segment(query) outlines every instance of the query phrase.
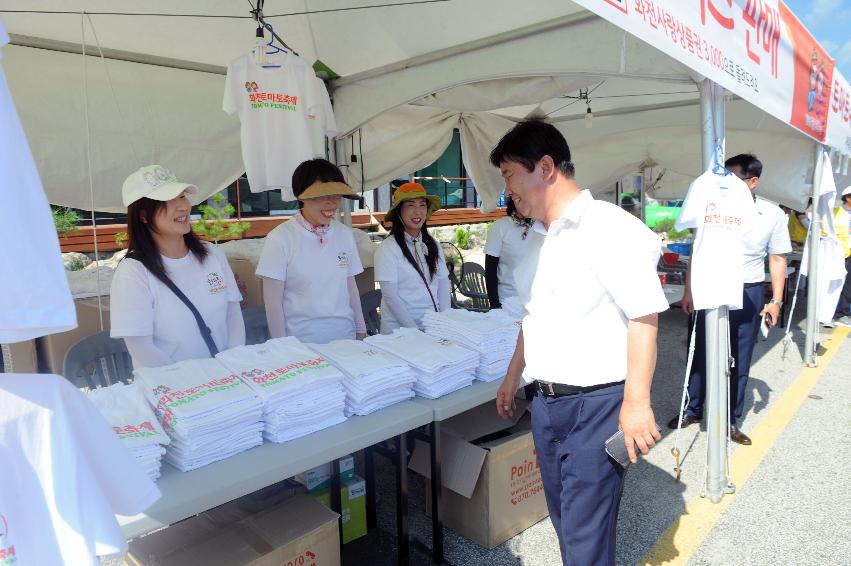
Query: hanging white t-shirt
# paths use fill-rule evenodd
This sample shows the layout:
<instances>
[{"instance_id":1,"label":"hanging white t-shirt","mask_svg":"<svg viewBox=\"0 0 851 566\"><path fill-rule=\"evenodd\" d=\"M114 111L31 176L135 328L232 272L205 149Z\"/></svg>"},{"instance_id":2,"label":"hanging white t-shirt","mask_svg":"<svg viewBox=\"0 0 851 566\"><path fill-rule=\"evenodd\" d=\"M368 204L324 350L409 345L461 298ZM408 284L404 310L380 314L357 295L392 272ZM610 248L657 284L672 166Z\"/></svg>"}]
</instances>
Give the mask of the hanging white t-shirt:
<instances>
[{"instance_id":1,"label":"hanging white t-shirt","mask_svg":"<svg viewBox=\"0 0 851 566\"><path fill-rule=\"evenodd\" d=\"M351 308L347 278L361 273L363 269L351 229L336 221L331 222L324 245L320 245L318 237L298 224L295 220L289 220L274 229L267 236L255 275L285 282L283 302L286 336L293 336L306 343L325 343L340 339L351 339L355 337L354 313Z\"/></svg>"},{"instance_id":2,"label":"hanging white t-shirt","mask_svg":"<svg viewBox=\"0 0 851 566\"><path fill-rule=\"evenodd\" d=\"M2 465L0 496L0 565L99 565L98 556L117 554L126 550L126 542L114 514L131 516L144 511L160 497L160 491L135 461L91 402L68 381L60 376L44 374L1 374L0 379L0 461Z\"/></svg>"},{"instance_id":3,"label":"hanging white t-shirt","mask_svg":"<svg viewBox=\"0 0 851 566\"><path fill-rule=\"evenodd\" d=\"M305 160L325 156L325 136L334 137L337 133L329 97L323 82L317 78L312 68L304 59L289 53L267 55L268 64L281 67L265 68L257 65L253 55L249 53L232 61L228 67L223 104L223 110L229 114L238 113L241 121L242 154L251 191L258 192L281 189L284 200L294 200L291 183L294 169Z\"/></svg>"},{"instance_id":4,"label":"hanging white t-shirt","mask_svg":"<svg viewBox=\"0 0 851 566\"><path fill-rule=\"evenodd\" d=\"M745 231L753 227L758 212L749 188L743 181L731 173L724 175L717 175L710 169L692 182L676 224L676 229L696 228L696 232L691 260L691 289L694 308L700 310L727 306L733 309L742 309L744 262L744 246L743 239Z\"/></svg>"},{"instance_id":5,"label":"hanging white t-shirt","mask_svg":"<svg viewBox=\"0 0 851 566\"><path fill-rule=\"evenodd\" d=\"M111 287L111 337L153 336L153 343L174 361L211 357L192 312L170 289L144 267L143 263L126 257L116 268ZM194 305L211 331L214 342L220 351L227 349L229 342L227 318L228 303L242 301L231 269L223 253L214 245L205 243L208 254L202 263L191 252L181 259L162 258L166 274ZM134 360L135 367L141 366Z\"/></svg>"},{"instance_id":6,"label":"hanging white t-shirt","mask_svg":"<svg viewBox=\"0 0 851 566\"><path fill-rule=\"evenodd\" d=\"M530 239L528 238L530 229L517 225L511 217L506 217L492 222L483 253L500 259L497 269L498 291L500 302L507 298L515 297L518 295L514 281L514 270L526 254Z\"/></svg>"},{"instance_id":7,"label":"hanging white t-shirt","mask_svg":"<svg viewBox=\"0 0 851 566\"><path fill-rule=\"evenodd\" d=\"M754 283L764 281L765 273L765 259L767 254L785 254L792 251L787 218L780 207L757 196L755 203L757 212L751 224L743 233L744 269L743 277L744 283Z\"/></svg>"},{"instance_id":8,"label":"hanging white t-shirt","mask_svg":"<svg viewBox=\"0 0 851 566\"><path fill-rule=\"evenodd\" d=\"M3 73L0 67L0 174L0 196L6 205L0 208L0 239L3 243L3 258L5 276L0 281L0 343L13 343L53 333L66 331L76 327L76 314L60 253L58 240L50 209L29 147ZM0 49L8 42L8 36L0 22Z\"/></svg>"},{"instance_id":9,"label":"hanging white t-shirt","mask_svg":"<svg viewBox=\"0 0 851 566\"><path fill-rule=\"evenodd\" d=\"M438 293L439 280L449 276L441 246L437 246L438 255L437 268L433 277L428 277L427 248L421 241L417 246L420 264L428 282L428 289L422 278L405 257L394 237L390 234L378 247L374 255L375 271L375 280L379 282L385 281L397 284L399 297L405 306L411 318L421 327L424 314L430 311L434 312L434 305L440 308ZM381 310L381 332L387 334L402 326L383 300ZM406 233L405 238L414 257L416 257L411 238Z\"/></svg>"}]
</instances>

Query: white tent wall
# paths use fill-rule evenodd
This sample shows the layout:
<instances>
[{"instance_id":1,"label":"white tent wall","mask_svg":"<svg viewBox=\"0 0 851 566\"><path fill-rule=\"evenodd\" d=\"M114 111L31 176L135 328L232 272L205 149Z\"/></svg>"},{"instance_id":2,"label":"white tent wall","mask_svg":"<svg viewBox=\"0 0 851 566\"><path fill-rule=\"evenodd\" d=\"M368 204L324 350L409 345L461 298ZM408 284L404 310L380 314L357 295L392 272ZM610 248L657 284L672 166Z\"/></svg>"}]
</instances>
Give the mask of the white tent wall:
<instances>
[{"instance_id":1,"label":"white tent wall","mask_svg":"<svg viewBox=\"0 0 851 566\"><path fill-rule=\"evenodd\" d=\"M179 178L196 184L207 196L223 189L243 172L238 119L221 111L224 76L113 60L107 62L115 93L114 98L101 58L85 57L94 189L94 209L107 212L125 211L121 198L121 188L125 178L139 166L157 163L172 169ZM8 45L4 51L4 67L49 200L53 204L90 210L91 206L86 156L86 130L83 107L83 56Z\"/></svg>"}]
</instances>

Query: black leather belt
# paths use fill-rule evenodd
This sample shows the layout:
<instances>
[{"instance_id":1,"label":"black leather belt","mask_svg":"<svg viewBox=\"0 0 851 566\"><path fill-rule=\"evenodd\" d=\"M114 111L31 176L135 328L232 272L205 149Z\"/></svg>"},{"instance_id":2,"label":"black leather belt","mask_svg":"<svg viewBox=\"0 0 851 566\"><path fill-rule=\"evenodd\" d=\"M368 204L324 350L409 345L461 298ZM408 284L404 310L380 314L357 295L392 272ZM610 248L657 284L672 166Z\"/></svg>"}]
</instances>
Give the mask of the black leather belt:
<instances>
[{"instance_id":1,"label":"black leather belt","mask_svg":"<svg viewBox=\"0 0 851 566\"><path fill-rule=\"evenodd\" d=\"M536 390L544 396L553 397L559 397L576 395L582 393L586 393L618 385L625 383L621 381L583 387L556 383L540 381L535 380Z\"/></svg>"},{"instance_id":2,"label":"black leather belt","mask_svg":"<svg viewBox=\"0 0 851 566\"><path fill-rule=\"evenodd\" d=\"M759 286L762 286L766 283L762 282L752 282L748 283L744 283L742 287L747 288Z\"/></svg>"}]
</instances>

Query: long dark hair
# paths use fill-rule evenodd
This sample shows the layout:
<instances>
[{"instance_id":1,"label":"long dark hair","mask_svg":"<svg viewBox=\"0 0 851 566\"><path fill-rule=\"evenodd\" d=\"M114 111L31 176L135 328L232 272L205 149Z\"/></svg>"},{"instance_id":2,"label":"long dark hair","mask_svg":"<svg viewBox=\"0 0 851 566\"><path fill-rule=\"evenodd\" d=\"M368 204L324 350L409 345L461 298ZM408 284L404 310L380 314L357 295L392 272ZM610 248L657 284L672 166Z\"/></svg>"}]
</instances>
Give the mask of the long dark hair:
<instances>
[{"instance_id":1,"label":"long dark hair","mask_svg":"<svg viewBox=\"0 0 851 566\"><path fill-rule=\"evenodd\" d=\"M394 212L391 221L392 223L391 232L403 254L407 261L413 266L416 271L420 272L420 268L411 251L405 239L405 227L398 210ZM427 254L426 261L429 272L429 279L433 278L437 270L439 258L438 246L436 240L427 232L427 222L424 222L421 229L421 238L427 249Z\"/></svg>"},{"instance_id":2,"label":"long dark hair","mask_svg":"<svg viewBox=\"0 0 851 566\"><path fill-rule=\"evenodd\" d=\"M167 281L167 277L160 253L151 233L155 230L153 223L154 218L160 210L166 206L166 202L143 197L129 205L127 215L128 251L127 256L140 262L155 276L162 281ZM207 257L208 250L197 236L191 231L183 236L186 244L192 254L200 261ZM142 220L147 219L147 223Z\"/></svg>"}]
</instances>

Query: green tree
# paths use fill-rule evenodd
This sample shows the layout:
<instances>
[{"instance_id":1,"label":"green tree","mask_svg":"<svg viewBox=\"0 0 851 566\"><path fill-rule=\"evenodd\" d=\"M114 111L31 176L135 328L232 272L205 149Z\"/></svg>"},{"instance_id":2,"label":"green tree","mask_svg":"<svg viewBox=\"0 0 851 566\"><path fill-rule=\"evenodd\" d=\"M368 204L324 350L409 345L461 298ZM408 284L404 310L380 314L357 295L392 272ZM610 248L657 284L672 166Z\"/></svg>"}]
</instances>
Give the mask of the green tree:
<instances>
[{"instance_id":1,"label":"green tree","mask_svg":"<svg viewBox=\"0 0 851 566\"><path fill-rule=\"evenodd\" d=\"M223 194L218 193L212 196L212 205L200 205L199 209L202 214L202 219L193 225L193 230L197 235L209 238L217 244L220 240L237 238L251 227L251 223L241 221L233 222L228 220L235 211L234 207L227 202Z\"/></svg>"},{"instance_id":2,"label":"green tree","mask_svg":"<svg viewBox=\"0 0 851 566\"><path fill-rule=\"evenodd\" d=\"M51 207L51 210L54 224L57 232L60 237L65 238L76 230L81 218L77 212L69 208L61 207Z\"/></svg>"}]
</instances>

